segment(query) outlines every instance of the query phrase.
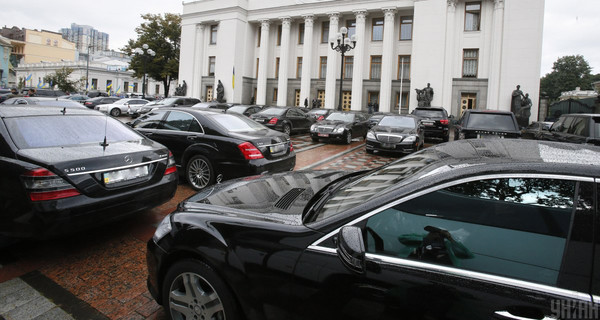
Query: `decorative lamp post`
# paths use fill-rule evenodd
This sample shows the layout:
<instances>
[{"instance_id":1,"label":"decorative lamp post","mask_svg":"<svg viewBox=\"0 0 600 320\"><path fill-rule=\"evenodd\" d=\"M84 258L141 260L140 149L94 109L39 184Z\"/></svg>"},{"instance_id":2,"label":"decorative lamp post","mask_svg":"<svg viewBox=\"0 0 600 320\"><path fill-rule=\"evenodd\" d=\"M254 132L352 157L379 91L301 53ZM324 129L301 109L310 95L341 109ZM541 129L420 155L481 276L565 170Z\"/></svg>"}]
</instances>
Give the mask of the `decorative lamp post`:
<instances>
[{"instance_id":1,"label":"decorative lamp post","mask_svg":"<svg viewBox=\"0 0 600 320\"><path fill-rule=\"evenodd\" d=\"M138 48L134 49L134 53L141 55L143 62L143 75L142 94L142 98L145 99L146 87L146 67L148 56L152 56L153 57L157 54L151 48L150 50L148 44L144 44L143 43L142 48Z\"/></svg>"},{"instance_id":2,"label":"decorative lamp post","mask_svg":"<svg viewBox=\"0 0 600 320\"><path fill-rule=\"evenodd\" d=\"M336 38L332 37L330 40L331 49L341 53L341 63L340 78L339 99L338 110L341 111L342 109L342 99L343 81L343 77L344 61L345 53L355 48L356 44L356 35L352 35L352 38L347 37L348 30L346 27L342 27Z\"/></svg>"}]
</instances>

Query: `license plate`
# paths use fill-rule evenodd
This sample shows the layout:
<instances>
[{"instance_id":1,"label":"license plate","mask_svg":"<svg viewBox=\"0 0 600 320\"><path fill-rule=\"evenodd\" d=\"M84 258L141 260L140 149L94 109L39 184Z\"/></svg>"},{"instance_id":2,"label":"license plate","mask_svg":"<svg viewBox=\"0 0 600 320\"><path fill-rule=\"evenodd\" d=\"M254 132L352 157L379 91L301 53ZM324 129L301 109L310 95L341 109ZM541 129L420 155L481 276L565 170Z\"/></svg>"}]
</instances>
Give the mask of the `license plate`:
<instances>
[{"instance_id":1,"label":"license plate","mask_svg":"<svg viewBox=\"0 0 600 320\"><path fill-rule=\"evenodd\" d=\"M478 134L477 137L479 139L502 139L505 137L501 135L485 134Z\"/></svg>"},{"instance_id":2,"label":"license plate","mask_svg":"<svg viewBox=\"0 0 600 320\"><path fill-rule=\"evenodd\" d=\"M383 148L391 149L395 147L395 145L390 143L382 143L381 146Z\"/></svg>"},{"instance_id":3,"label":"license plate","mask_svg":"<svg viewBox=\"0 0 600 320\"><path fill-rule=\"evenodd\" d=\"M270 154L277 153L285 151L285 145L281 144L277 145L270 146Z\"/></svg>"},{"instance_id":4,"label":"license plate","mask_svg":"<svg viewBox=\"0 0 600 320\"><path fill-rule=\"evenodd\" d=\"M425 126L434 126L434 122L423 122L421 123Z\"/></svg>"},{"instance_id":5,"label":"license plate","mask_svg":"<svg viewBox=\"0 0 600 320\"><path fill-rule=\"evenodd\" d=\"M103 173L103 178L105 185L108 185L125 181L132 180L143 177L147 176L149 174L149 170L147 165L143 166L114 171Z\"/></svg>"},{"instance_id":6,"label":"license plate","mask_svg":"<svg viewBox=\"0 0 600 320\"><path fill-rule=\"evenodd\" d=\"M318 133L318 136L321 137L329 137L329 134L325 133Z\"/></svg>"}]
</instances>

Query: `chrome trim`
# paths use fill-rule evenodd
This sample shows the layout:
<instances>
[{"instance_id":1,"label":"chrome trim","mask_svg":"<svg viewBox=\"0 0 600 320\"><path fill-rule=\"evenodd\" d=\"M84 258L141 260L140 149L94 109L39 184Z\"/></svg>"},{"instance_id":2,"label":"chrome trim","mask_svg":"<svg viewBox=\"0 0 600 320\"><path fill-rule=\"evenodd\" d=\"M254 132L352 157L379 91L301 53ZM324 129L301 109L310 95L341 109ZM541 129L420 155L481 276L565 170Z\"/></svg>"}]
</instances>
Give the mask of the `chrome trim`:
<instances>
[{"instance_id":1,"label":"chrome trim","mask_svg":"<svg viewBox=\"0 0 600 320\"><path fill-rule=\"evenodd\" d=\"M495 314L508 319L523 320L530 320L533 318L529 318L512 315L510 312L506 311L496 311ZM545 316L540 320L556 320L557 318Z\"/></svg>"},{"instance_id":2,"label":"chrome trim","mask_svg":"<svg viewBox=\"0 0 600 320\"><path fill-rule=\"evenodd\" d=\"M81 172L75 173L67 174L67 176L75 176L87 174L91 174L95 173L112 171L130 168L144 165L162 161L168 160L168 157L166 157L159 159L140 163L124 166L118 167L108 168L97 170Z\"/></svg>"},{"instance_id":3,"label":"chrome trim","mask_svg":"<svg viewBox=\"0 0 600 320\"><path fill-rule=\"evenodd\" d=\"M596 179L588 177L547 174L522 174L514 173L512 174L505 174L485 175L469 177L435 186L412 194L410 194L405 197L378 208L353 220L346 224L344 226L349 225L353 225L374 215L380 212L388 209L403 202L411 200L424 194L439 190L445 188L463 183L475 181L502 178L545 178L552 179L571 180L587 182L595 182ZM312 246L317 246L322 242L334 235L338 233L342 226L341 226L312 243Z\"/></svg>"},{"instance_id":4,"label":"chrome trim","mask_svg":"<svg viewBox=\"0 0 600 320\"><path fill-rule=\"evenodd\" d=\"M487 274L479 272L433 264L399 258L378 255L370 253L366 253L365 258L375 263L393 265L413 269L420 271L431 271L448 274L452 276L460 277L495 283L497 284L515 287L547 293L576 300L588 302L593 302L589 294L555 287L506 277ZM336 255L337 253L336 249L325 247L311 245L306 249L312 251Z\"/></svg>"}]
</instances>

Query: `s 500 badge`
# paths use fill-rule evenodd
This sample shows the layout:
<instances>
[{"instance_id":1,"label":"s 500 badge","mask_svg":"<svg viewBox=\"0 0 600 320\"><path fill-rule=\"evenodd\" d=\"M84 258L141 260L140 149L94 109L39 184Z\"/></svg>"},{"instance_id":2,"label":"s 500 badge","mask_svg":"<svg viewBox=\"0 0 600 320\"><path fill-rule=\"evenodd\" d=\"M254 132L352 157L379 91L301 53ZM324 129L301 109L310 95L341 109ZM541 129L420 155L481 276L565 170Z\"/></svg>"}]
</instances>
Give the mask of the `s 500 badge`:
<instances>
[{"instance_id":1,"label":"s 500 badge","mask_svg":"<svg viewBox=\"0 0 600 320\"><path fill-rule=\"evenodd\" d=\"M87 169L84 167L76 167L74 168L70 168L64 169L64 172L67 173L72 173L84 171Z\"/></svg>"}]
</instances>

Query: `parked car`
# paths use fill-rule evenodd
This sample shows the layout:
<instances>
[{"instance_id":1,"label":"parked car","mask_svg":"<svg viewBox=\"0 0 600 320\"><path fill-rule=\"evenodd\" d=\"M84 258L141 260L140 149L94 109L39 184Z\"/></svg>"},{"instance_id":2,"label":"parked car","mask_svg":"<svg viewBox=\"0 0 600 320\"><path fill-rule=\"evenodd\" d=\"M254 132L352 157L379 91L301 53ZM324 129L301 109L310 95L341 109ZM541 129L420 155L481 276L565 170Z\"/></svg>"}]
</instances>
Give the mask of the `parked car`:
<instances>
[{"instance_id":1,"label":"parked car","mask_svg":"<svg viewBox=\"0 0 600 320\"><path fill-rule=\"evenodd\" d=\"M199 190L221 180L253 175L269 172L278 172L294 170L296 158L289 136L267 128L241 115L231 114L188 108L166 108L149 112L131 123L132 127L148 137L168 147L173 153L176 164L180 167L188 182L194 189Z\"/></svg>"},{"instance_id":2,"label":"parked car","mask_svg":"<svg viewBox=\"0 0 600 320\"><path fill-rule=\"evenodd\" d=\"M65 99L46 97L13 97L15 98L10 98L2 102L1 105L34 105L53 106L57 107L78 108L86 108L80 104L71 100Z\"/></svg>"},{"instance_id":3,"label":"parked car","mask_svg":"<svg viewBox=\"0 0 600 320\"><path fill-rule=\"evenodd\" d=\"M190 107L198 103L200 103L200 99L187 97L170 97L158 101L154 101L147 104L142 107L132 115L137 116L146 113L157 108L180 107Z\"/></svg>"},{"instance_id":4,"label":"parked car","mask_svg":"<svg viewBox=\"0 0 600 320\"><path fill-rule=\"evenodd\" d=\"M329 115L323 120L310 126L310 134L313 142L318 142L320 138L328 141L339 140L347 144L350 144L353 138L360 137L366 138L369 127L368 114L356 111L335 111Z\"/></svg>"},{"instance_id":5,"label":"parked car","mask_svg":"<svg viewBox=\"0 0 600 320\"><path fill-rule=\"evenodd\" d=\"M29 91L30 89L34 89L35 91L35 97L58 97L66 95L65 91L49 89L42 88L33 88L29 87L31 88L26 88L21 89L21 92L23 96L29 96Z\"/></svg>"},{"instance_id":6,"label":"parked car","mask_svg":"<svg viewBox=\"0 0 600 320\"><path fill-rule=\"evenodd\" d=\"M599 195L594 181L600 174L600 150L593 146L513 139L490 139L477 141L459 141L431 146L377 169L363 172L301 171L236 180L208 188L186 200L160 223L147 248L148 287L151 294L172 319L192 318L196 313L210 319L345 319L558 319L564 307L571 314L580 315L600 307L593 297L599 296L598 277L600 253L594 249L600 236L597 203Z\"/></svg>"},{"instance_id":7,"label":"parked car","mask_svg":"<svg viewBox=\"0 0 600 320\"><path fill-rule=\"evenodd\" d=\"M553 123L554 122L542 121L535 121L530 124L530 125L526 127L521 130L521 134L522 138L539 140L541 137L544 131L548 131Z\"/></svg>"},{"instance_id":8,"label":"parked car","mask_svg":"<svg viewBox=\"0 0 600 320\"><path fill-rule=\"evenodd\" d=\"M111 104L116 102L117 101L122 99L123 98L115 97L107 97L99 96L97 97L91 98L83 102L83 105L91 109L95 109L96 106L102 104Z\"/></svg>"},{"instance_id":9,"label":"parked car","mask_svg":"<svg viewBox=\"0 0 600 320\"><path fill-rule=\"evenodd\" d=\"M424 143L424 130L420 122L420 118L410 115L386 115L379 121L377 125L371 128L367 134L366 141L366 153L372 153L375 151L379 151L402 154L407 154L415 152L422 148Z\"/></svg>"},{"instance_id":10,"label":"parked car","mask_svg":"<svg viewBox=\"0 0 600 320\"><path fill-rule=\"evenodd\" d=\"M254 114L263 110L263 106L255 105L237 105L231 107L226 110L226 113L233 113L242 114L248 117L249 117Z\"/></svg>"},{"instance_id":11,"label":"parked car","mask_svg":"<svg viewBox=\"0 0 600 320\"><path fill-rule=\"evenodd\" d=\"M521 132L514 114L509 111L487 110L465 110L461 118L454 127L455 131L454 140L463 139L508 138L521 138Z\"/></svg>"},{"instance_id":12,"label":"parked car","mask_svg":"<svg viewBox=\"0 0 600 320\"><path fill-rule=\"evenodd\" d=\"M85 103L83 102L90 99L90 97L86 95L74 94L76 95L66 95L59 97L61 98L75 101L81 103Z\"/></svg>"},{"instance_id":13,"label":"parked car","mask_svg":"<svg viewBox=\"0 0 600 320\"><path fill-rule=\"evenodd\" d=\"M290 135L293 133L304 132L308 132L311 126L314 122L307 114L295 107L269 107L258 112L250 116L251 119L272 129L284 132L285 134Z\"/></svg>"},{"instance_id":14,"label":"parked car","mask_svg":"<svg viewBox=\"0 0 600 320\"><path fill-rule=\"evenodd\" d=\"M90 91L86 94L91 98L102 97L109 97L108 93L101 91Z\"/></svg>"},{"instance_id":15,"label":"parked car","mask_svg":"<svg viewBox=\"0 0 600 320\"><path fill-rule=\"evenodd\" d=\"M330 114L335 110L329 109L318 108L314 108L307 112L307 114L315 121L319 121L323 120Z\"/></svg>"},{"instance_id":16,"label":"parked car","mask_svg":"<svg viewBox=\"0 0 600 320\"><path fill-rule=\"evenodd\" d=\"M117 117L124 113L132 115L138 110L150 101L142 99L134 98L125 98L117 101L111 104L104 104L96 105L93 109L109 114L114 117Z\"/></svg>"},{"instance_id":17,"label":"parked car","mask_svg":"<svg viewBox=\"0 0 600 320\"><path fill-rule=\"evenodd\" d=\"M425 132L425 139L434 138L438 138L445 142L449 141L449 118L447 112L444 108L440 107L417 107L410 113L414 115L422 118L421 122L424 128Z\"/></svg>"},{"instance_id":18,"label":"parked car","mask_svg":"<svg viewBox=\"0 0 600 320\"><path fill-rule=\"evenodd\" d=\"M541 139L544 140L565 142L583 144L589 144L600 145L600 114L562 114L557 121L552 124L548 131L543 131L541 134Z\"/></svg>"},{"instance_id":19,"label":"parked car","mask_svg":"<svg viewBox=\"0 0 600 320\"><path fill-rule=\"evenodd\" d=\"M66 109L58 107L36 106L7 106L0 107L0 172L2 179L0 186L0 241L10 238L43 237L78 231L104 223L162 204L171 198L176 191L178 180L174 161L167 148L142 136L119 121L85 108Z\"/></svg>"},{"instance_id":20,"label":"parked car","mask_svg":"<svg viewBox=\"0 0 600 320\"><path fill-rule=\"evenodd\" d=\"M192 106L192 108L201 109L215 109L226 110L233 106L233 104L216 102L217 101L213 101L209 102L201 102L196 104Z\"/></svg>"}]
</instances>

